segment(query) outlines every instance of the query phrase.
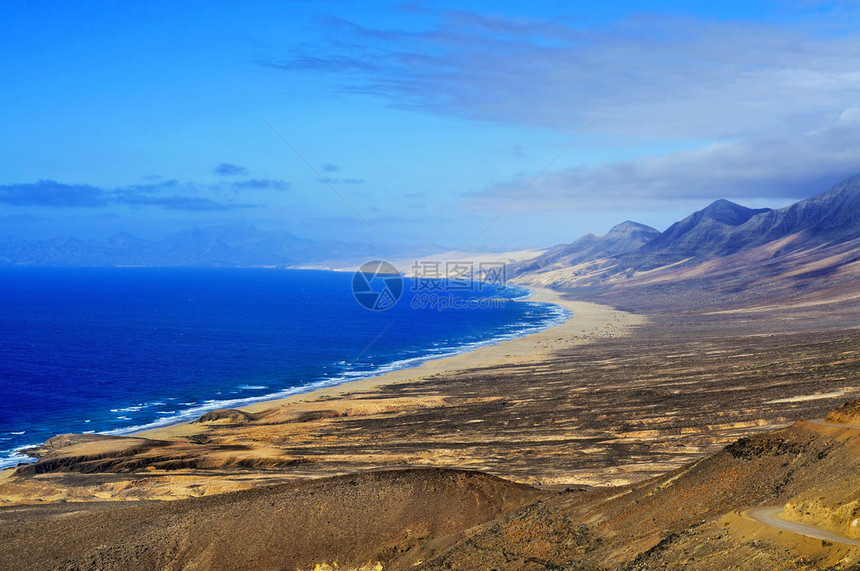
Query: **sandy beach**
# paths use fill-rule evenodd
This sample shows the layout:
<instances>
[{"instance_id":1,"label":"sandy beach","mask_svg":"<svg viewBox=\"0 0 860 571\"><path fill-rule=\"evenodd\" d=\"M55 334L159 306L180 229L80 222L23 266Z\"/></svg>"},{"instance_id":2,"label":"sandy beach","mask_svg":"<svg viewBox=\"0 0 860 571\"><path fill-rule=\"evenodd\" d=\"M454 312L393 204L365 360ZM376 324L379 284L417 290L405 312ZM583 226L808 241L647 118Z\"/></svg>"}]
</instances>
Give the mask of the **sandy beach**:
<instances>
[{"instance_id":1,"label":"sandy beach","mask_svg":"<svg viewBox=\"0 0 860 571\"><path fill-rule=\"evenodd\" d=\"M563 305L573 313L566 322L539 333L385 375L227 411L214 411L195 421L152 430L129 437L71 436L44 448L42 462L23 467L0 483L0 504L63 501L177 499L209 495L272 484L394 468L451 468L479 471L548 490L572 486L613 486L642 481L714 452L739 437L780 427L855 394L856 383L840 363L824 386L805 363L822 361L844 342L841 335L810 338L804 330L820 323L817 314L788 321L757 314L758 323L712 315L633 315L604 305L568 300L551 291L537 290L530 299ZM779 370L778 383L760 372ZM844 323L856 323L849 314Z\"/></svg>"},{"instance_id":2,"label":"sandy beach","mask_svg":"<svg viewBox=\"0 0 860 571\"><path fill-rule=\"evenodd\" d=\"M553 354L600 341L622 337L647 320L643 317L593 303L567 300L552 290L536 289L524 300L556 304L572 312L566 321L549 329L449 357L427 361L419 366L275 400L262 401L239 409L253 421L228 417L208 422L186 422L135 433L125 440L128 451L116 451L117 441L86 440L50 453L63 458L135 454L142 439L171 444L141 453L152 460L156 456L168 464L182 458L190 467L203 468L207 471L147 468L155 477L142 486L133 478L119 478L118 484L94 491L88 482L73 483L42 477L38 486L13 484L5 485L0 503L28 502L37 497L56 500L93 498L110 499L170 499L249 488L264 482L320 477L360 470L406 465L480 467L477 460L450 451L409 453L381 449L368 455L351 450L340 451L326 459L307 460L307 454L282 450L281 442L303 447L321 439L330 444L343 441L334 422L395 416L416 411L436 411L450 408L450 403L461 399L461 387L445 388L445 380L475 371L499 371L500 379L507 379L506 367L546 368ZM465 398L469 417L461 422L465 426L480 428L482 403L498 401L502 396ZM259 468L286 466L288 470L235 472L235 466ZM15 469L0 472L0 482L10 479ZM321 436L315 432L329 426L336 434ZM379 442L377 430L368 430L368 440ZM415 394L414 386L428 386L422 394ZM520 480L545 479L545 475L537 474ZM205 442L213 447L198 445Z\"/></svg>"},{"instance_id":3,"label":"sandy beach","mask_svg":"<svg viewBox=\"0 0 860 571\"><path fill-rule=\"evenodd\" d=\"M646 317L616 310L610 307L587 302L566 300L558 292L545 288L531 288L532 293L521 301L548 303L560 306L571 312L571 316L563 323L542 331L456 355L427 361L416 367L394 371L375 377L353 381L330 387L326 387L280 399L263 401L238 409L253 414L278 409L282 412L302 413L332 408L336 399L353 404L364 393L371 393L383 386L417 382L444 374L473 369L490 368L503 364L539 363L549 354L572 347L589 343L597 339L622 336L629 333L630 328L645 323ZM140 432L134 435L156 439L169 440L201 432L201 425L187 422Z\"/></svg>"},{"instance_id":4,"label":"sandy beach","mask_svg":"<svg viewBox=\"0 0 860 571\"><path fill-rule=\"evenodd\" d=\"M530 568L537 544L548 562L579 563L587 556L592 568L616 567L664 544L683 563L702 548L725 570L735 561L765 552L769 561L820 562L815 568L832 568L847 555L818 540L800 544L739 515L751 507L793 503L812 526L834 513L820 498L836 498L834 506L855 504L856 494L842 475L856 472L857 436L853 428L793 421L824 416L846 399L856 398L860 336L855 305L828 314L828 328L821 328L822 314L811 309L727 316L710 313L653 313L646 319L589 303L568 302L549 292L537 292L534 298L563 304L575 314L568 321L541 333L396 373L236 410L212 411L197 421L132 436L69 435L52 439L39 461L0 481L1 561L38 561L42 568L156 569L181 567L238 569L284 567L299 569L429 569ZM648 569L665 569L663 548Z\"/></svg>"}]
</instances>

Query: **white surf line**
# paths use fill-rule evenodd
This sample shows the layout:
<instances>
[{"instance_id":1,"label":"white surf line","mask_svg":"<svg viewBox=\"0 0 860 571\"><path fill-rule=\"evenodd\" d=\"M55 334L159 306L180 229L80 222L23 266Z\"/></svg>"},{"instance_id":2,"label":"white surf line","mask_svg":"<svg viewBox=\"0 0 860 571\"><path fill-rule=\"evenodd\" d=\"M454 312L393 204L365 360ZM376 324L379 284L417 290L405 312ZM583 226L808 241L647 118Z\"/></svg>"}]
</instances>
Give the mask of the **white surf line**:
<instances>
[{"instance_id":1,"label":"white surf line","mask_svg":"<svg viewBox=\"0 0 860 571\"><path fill-rule=\"evenodd\" d=\"M790 521L783 519L780 515L783 511L783 506L770 506L772 507L757 508L748 510L742 514L746 518L775 528L788 531L816 539L818 539L855 546L860 546L860 541L839 535L804 524Z\"/></svg>"}]
</instances>

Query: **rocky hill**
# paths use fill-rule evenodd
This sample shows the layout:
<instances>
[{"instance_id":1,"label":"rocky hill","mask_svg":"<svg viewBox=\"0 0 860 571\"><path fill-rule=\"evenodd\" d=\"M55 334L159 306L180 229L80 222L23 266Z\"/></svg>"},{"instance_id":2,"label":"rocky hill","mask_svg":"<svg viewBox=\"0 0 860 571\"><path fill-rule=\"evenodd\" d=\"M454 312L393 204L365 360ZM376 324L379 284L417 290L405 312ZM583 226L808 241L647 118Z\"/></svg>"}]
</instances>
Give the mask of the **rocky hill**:
<instances>
[{"instance_id":1,"label":"rocky hill","mask_svg":"<svg viewBox=\"0 0 860 571\"><path fill-rule=\"evenodd\" d=\"M741 304L753 302L757 291L767 290L767 295L811 294L814 290L853 282L860 272L860 180L860 174L842 182L826 192L777 210L747 208L725 200L720 200L676 223L638 248L609 256L599 254L546 264L539 258L528 260L512 268L512 274L523 283L553 287L586 294L603 300L623 298L625 307L647 310L643 303L650 298L664 296L659 301L663 306L681 303L684 307L716 303L724 304L734 298Z\"/></svg>"},{"instance_id":2,"label":"rocky hill","mask_svg":"<svg viewBox=\"0 0 860 571\"><path fill-rule=\"evenodd\" d=\"M319 564L354 569L380 570L384 567L410 568L423 558L429 558L460 539L464 531L548 495L535 489L478 473L447 470L414 470L377 472L292 484L284 484L208 497L168 502L97 503L24 507L0 510L0 569L88 569L111 570L200 569L313 569Z\"/></svg>"},{"instance_id":3,"label":"rocky hill","mask_svg":"<svg viewBox=\"0 0 860 571\"><path fill-rule=\"evenodd\" d=\"M750 236L741 228L755 216L771 212L771 209L750 209L726 200L717 200L707 207L674 224L636 251L635 255L649 260L642 265L659 265L672 263L691 257L708 257L714 255L725 255L734 253L746 245Z\"/></svg>"},{"instance_id":4,"label":"rocky hill","mask_svg":"<svg viewBox=\"0 0 860 571\"><path fill-rule=\"evenodd\" d=\"M549 269L569 266L588 261L617 256L631 252L636 251L660 235L659 231L646 225L631 221L626 221L615 226L605 235L586 234L571 244L556 246L540 256L521 264L518 269L521 272L545 271Z\"/></svg>"},{"instance_id":5,"label":"rocky hill","mask_svg":"<svg viewBox=\"0 0 860 571\"><path fill-rule=\"evenodd\" d=\"M798 235L798 246L849 241L860 237L860 174L844 181L829 191L778 210L764 209L750 209L726 200L720 200L676 223L634 253L645 261L639 265L656 267L656 262L673 263L687 258L704 259L734 254L793 236Z\"/></svg>"},{"instance_id":6,"label":"rocky hill","mask_svg":"<svg viewBox=\"0 0 860 571\"><path fill-rule=\"evenodd\" d=\"M640 485L620 489L562 494L507 515L427 564L425 569L608 569L635 570L692 569L714 571L740 568L778 570L815 569L856 569L860 561L860 531L857 508L860 489L856 484L860 466L856 452L860 444L860 430L821 421L805 421L776 432L741 439L713 456Z\"/></svg>"},{"instance_id":7,"label":"rocky hill","mask_svg":"<svg viewBox=\"0 0 860 571\"><path fill-rule=\"evenodd\" d=\"M97 502L9 507L0 511L0 566L11 569L26 560L28 569L240 569L263 568L309 569L528 569L623 570L694 569L708 571L731 569L856 569L860 562L860 429L824 420L802 421L782 430L739 439L711 457L635 485L589 490L580 488L551 493L473 472L428 469L379 472L258 488L245 491L170 502Z\"/></svg>"}]
</instances>

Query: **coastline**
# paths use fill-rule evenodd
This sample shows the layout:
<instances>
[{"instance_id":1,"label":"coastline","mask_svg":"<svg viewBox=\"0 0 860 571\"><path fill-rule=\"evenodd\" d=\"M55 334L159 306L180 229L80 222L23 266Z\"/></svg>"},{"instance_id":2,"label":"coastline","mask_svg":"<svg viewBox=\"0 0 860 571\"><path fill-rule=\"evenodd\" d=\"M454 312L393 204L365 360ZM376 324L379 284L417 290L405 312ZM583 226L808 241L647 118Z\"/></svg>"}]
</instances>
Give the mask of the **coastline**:
<instances>
[{"instance_id":1,"label":"coastline","mask_svg":"<svg viewBox=\"0 0 860 571\"><path fill-rule=\"evenodd\" d=\"M664 473L717 451L739 438L782 427L797 419L825 414L850 385L851 362L834 365L828 399L804 398L822 393L821 378L808 376L809 363L827 362L847 346L843 329L812 343L806 329L775 336L774 320L761 325L766 334L750 335L749 325L728 320L678 321L671 316L639 316L588 303L569 302L556 292L536 291L529 299L562 303L576 314L565 323L509 342L385 375L245 407L254 414L224 410L200 420L144 432L144 438L70 438L47 450L51 461L66 469L22 472L0 483L0 505L69 501L173 500L349 474L408 468L444 468L479 472L546 489L627 485ZM762 372L774 370L773 362L792 377L791 391ZM795 362L798 346L810 347L811 357ZM749 372L737 378L739 363ZM797 363L787 371L781 363ZM707 337L717 324L716 338Z\"/></svg>"},{"instance_id":2,"label":"coastline","mask_svg":"<svg viewBox=\"0 0 860 571\"><path fill-rule=\"evenodd\" d=\"M462 336L451 337L456 343L438 348L426 348L425 354L416 356L406 355L403 359L375 367L371 364L370 370L354 371L347 366L342 376L336 373L331 379L323 375L315 378L312 374L307 383L303 381L291 386L276 388L253 396L228 389L222 397L219 386L202 396L194 395L183 400L198 402L180 402L181 406L170 406L176 397L165 400L163 391L157 391L155 395L114 405L109 412L124 415L126 411L148 407L152 402L156 405L164 405L162 409L175 408L159 416L151 412L148 417L130 419L132 415L116 417L126 422L104 425L104 419L96 414L94 424L80 424L73 426L56 426L50 431L33 432L27 427L28 435L3 444L0 471L35 460L23 451L39 448L53 436L63 433L94 433L115 436L127 436L194 422L208 411L229 408L242 408L313 393L328 387L336 387L358 381L376 378L391 372L413 369L428 361L442 360L511 339L515 339L545 327L552 327L566 316L553 305L548 318L536 320L522 319L516 321L512 332L501 331L487 340L463 343ZM259 382L254 377L236 376L247 380L248 385L269 384L266 380ZM265 386L251 386L252 389L267 389ZM528 292L524 290L513 295L522 295ZM80 418L91 418L88 413ZM8 436L0 431L0 437ZM329 367L335 361L329 360Z\"/></svg>"},{"instance_id":3,"label":"coastline","mask_svg":"<svg viewBox=\"0 0 860 571\"><path fill-rule=\"evenodd\" d=\"M429 359L417 365L362 379L358 379L289 396L264 400L235 408L250 414L263 413L274 418L295 418L334 410L346 415L390 413L393 409L407 409L439 406L448 398L441 395L415 398L410 396L378 398L381 393L403 385L439 382L440 377L495 367L545 366L556 352L596 342L602 337L624 336L632 327L647 322L646 317L620 311L608 306L564 299L560 293L549 289L531 287L529 295L519 298L515 302L534 302L554 304L568 311L570 316L563 322L542 330L441 358ZM197 422L198 418L121 434L157 440L181 443L191 437L209 433L223 423ZM0 470L0 483L9 478L17 467ZM447 396L457 398L457 390L452 390ZM304 477L313 477L309 472Z\"/></svg>"},{"instance_id":4,"label":"coastline","mask_svg":"<svg viewBox=\"0 0 860 571\"><path fill-rule=\"evenodd\" d=\"M565 300L559 292L545 288L530 287L532 293L516 301L554 304L570 311L570 316L563 322L549 328L495 344L486 345L451 356L427 360L416 366L397 370L364 379L359 379L328 387L322 387L306 392L238 407L242 411L252 414L275 409L287 410L297 414L318 410L323 407L331 407L332 401L352 399L356 394L371 393L385 386L416 382L438 376L473 369L487 368L503 364L539 363L543 357L560 350L592 342L602 336L623 336L631 327L643 324L647 319L643 316L623 312L610 307L587 302ZM203 432L207 426L188 421L126 434L161 440L172 440Z\"/></svg>"}]
</instances>

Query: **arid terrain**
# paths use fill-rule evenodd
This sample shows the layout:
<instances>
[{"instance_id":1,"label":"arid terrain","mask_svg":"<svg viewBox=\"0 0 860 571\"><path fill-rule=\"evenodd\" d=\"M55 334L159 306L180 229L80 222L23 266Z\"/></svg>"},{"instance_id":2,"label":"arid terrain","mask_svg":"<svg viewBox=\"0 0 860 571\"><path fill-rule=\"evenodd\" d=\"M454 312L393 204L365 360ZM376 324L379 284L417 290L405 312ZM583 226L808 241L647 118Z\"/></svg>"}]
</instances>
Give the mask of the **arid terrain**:
<instances>
[{"instance_id":1,"label":"arid terrain","mask_svg":"<svg viewBox=\"0 0 860 571\"><path fill-rule=\"evenodd\" d=\"M704 569L860 569L860 260L854 231L839 243L804 246L804 229L790 238L722 255L618 272L624 252L594 263L604 278L536 262L518 278L527 283L564 287L563 298L543 291L543 299L568 306L575 314L567 323L536 335L416 369L285 400L210 412L195 422L125 437L64 434L31 451L40 460L0 474L0 567L38 569ZM800 218L790 209L757 213L716 202L714 219L740 213L742 220L721 235L736 246L738 233L752 223L780 229ZM714 230L706 209L652 240L684 230L687 242ZM638 226L624 224L608 245L615 250L642 241ZM584 242L591 257L607 240L594 236ZM551 255L575 256L574 246L550 250ZM821 201L810 200L802 208L817 208Z\"/></svg>"},{"instance_id":2,"label":"arid terrain","mask_svg":"<svg viewBox=\"0 0 860 571\"><path fill-rule=\"evenodd\" d=\"M747 560L747 568L844 568L860 560L859 548L778 530L744 515L746 510L786 504L785 516L858 539L854 516L859 490L855 485L860 430L798 420L823 417L844 402L860 397L860 316L854 305L837 301L823 306L653 313L626 335L596 335L585 343L557 349L535 359L447 373L249 410L215 412L172 433L169 439L62 437L48 443L40 462L23 467L0 483L2 547L0 561L41 561L45 568L221 568L221 554L233 540L243 546L234 567L301 569L323 564L407 569L420 560L425 568L607 568L654 569L695 564L694 568L715 569ZM405 497L391 490L392 481L411 490ZM291 540L272 543L273 532ZM854 418L851 411L833 422Z\"/></svg>"}]
</instances>

